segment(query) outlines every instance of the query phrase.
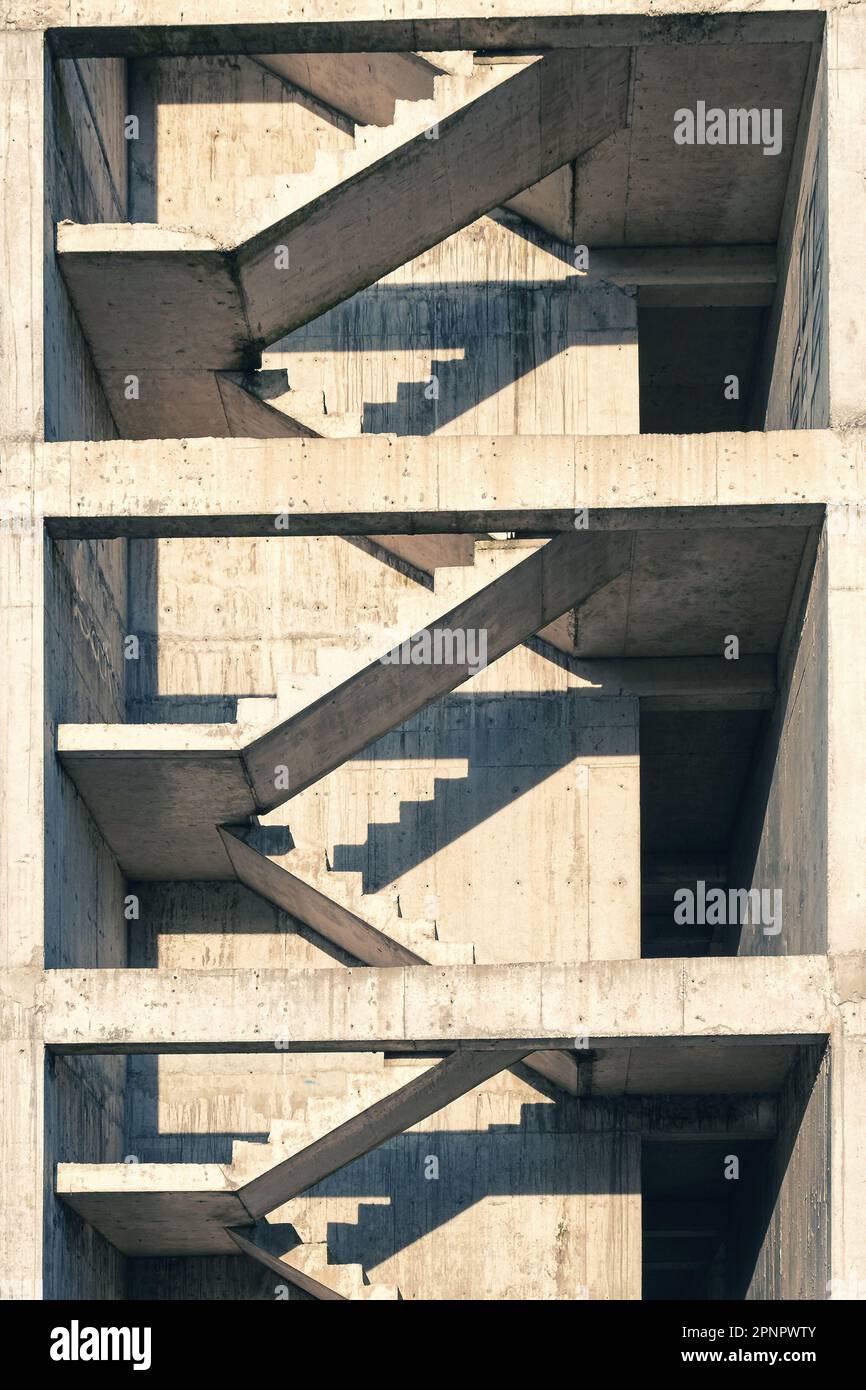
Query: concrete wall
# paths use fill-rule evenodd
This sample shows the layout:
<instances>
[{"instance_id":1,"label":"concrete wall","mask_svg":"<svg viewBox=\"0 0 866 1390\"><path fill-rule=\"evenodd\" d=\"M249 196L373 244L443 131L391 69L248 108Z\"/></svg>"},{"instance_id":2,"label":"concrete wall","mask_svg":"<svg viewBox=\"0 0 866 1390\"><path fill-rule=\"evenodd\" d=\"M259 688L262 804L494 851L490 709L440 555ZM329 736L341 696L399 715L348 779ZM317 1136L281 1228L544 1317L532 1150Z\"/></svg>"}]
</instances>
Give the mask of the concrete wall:
<instances>
[{"instance_id":1,"label":"concrete wall","mask_svg":"<svg viewBox=\"0 0 866 1390\"><path fill-rule=\"evenodd\" d=\"M126 587L125 542L98 543L62 542L46 548L45 603L45 949L47 966L120 966L126 964L126 936L123 909L124 879L79 796L53 755L57 722L73 719L122 719L125 711L122 639L125 628ZM53 1163L74 1153L116 1162L124 1156L123 1101L126 1067L124 1058L47 1059L45 1081L45 1226L44 1289L46 1297L123 1298L125 1262L110 1245L53 1196Z\"/></svg>"},{"instance_id":2,"label":"concrete wall","mask_svg":"<svg viewBox=\"0 0 866 1390\"><path fill-rule=\"evenodd\" d=\"M324 389L328 411L357 415L365 433L430 434L611 434L640 432L636 301L634 293L609 285L585 285L573 270L569 249L507 212L484 218L285 339L264 355L264 366L287 368L289 384L297 390Z\"/></svg>"},{"instance_id":3,"label":"concrete wall","mask_svg":"<svg viewBox=\"0 0 866 1390\"><path fill-rule=\"evenodd\" d=\"M859 6L840 4L828 13L826 44L827 81L828 199L829 255L828 300L830 352L830 422L836 427L862 426L866 420L864 385L866 376L866 292L862 270L862 228L866 219L866 17Z\"/></svg>"},{"instance_id":4,"label":"concrete wall","mask_svg":"<svg viewBox=\"0 0 866 1390\"><path fill-rule=\"evenodd\" d=\"M807 544L778 659L778 694L754 768L745 790L730 860L729 887L781 890L782 924L778 934L765 933L761 925L745 924L729 942L730 949L745 955L805 954L826 951L828 936L827 885L828 859L828 679L827 536Z\"/></svg>"},{"instance_id":5,"label":"concrete wall","mask_svg":"<svg viewBox=\"0 0 866 1390\"><path fill-rule=\"evenodd\" d=\"M129 62L129 112L139 118L139 139L130 143L130 221L196 226L236 233L239 219L252 215L289 174L311 170L318 152L348 150L352 145L352 122L283 81L249 57L213 57L134 59Z\"/></svg>"},{"instance_id":6,"label":"concrete wall","mask_svg":"<svg viewBox=\"0 0 866 1390\"><path fill-rule=\"evenodd\" d=\"M779 1135L772 1145L765 1180L748 1215L755 1223L755 1235L760 1241L756 1252L749 1245L743 1250L745 1283L743 1296L750 1300L821 1300L827 1298L830 1273L830 1202L829 1179L830 1120L830 1053L820 1047L803 1048L789 1075L779 1099Z\"/></svg>"},{"instance_id":7,"label":"concrete wall","mask_svg":"<svg viewBox=\"0 0 866 1390\"><path fill-rule=\"evenodd\" d=\"M122 918L117 915L119 879L81 803L59 772L53 753L56 722L74 710L83 718L122 716L118 677L120 612L125 610L124 544L47 546L22 474L14 508L4 502L1 569L4 612L4 731L9 742L3 760L4 864L4 964L35 968L64 962L123 964L125 952ZM53 227L57 217L116 218L126 205L123 154L116 140L122 106L123 64L51 64L40 33L2 36L4 183L8 282L3 284L0 320L12 335L4 344L3 433L14 438L110 437L115 431L53 260ZM86 1062L47 1066L41 1048L24 1048L14 1031L4 1043L2 1089L9 1108L2 1163L14 1235L3 1231L2 1274L4 1289L48 1296L115 1296L122 1288L122 1262L111 1248L53 1201L53 1167L57 1154L75 1151L120 1156L119 1095L125 1068L122 1063ZM31 837L26 853L16 839L22 829ZM15 469L8 470L3 484L15 484Z\"/></svg>"},{"instance_id":8,"label":"concrete wall","mask_svg":"<svg viewBox=\"0 0 866 1390\"><path fill-rule=\"evenodd\" d=\"M780 278L772 323L777 332L770 340L774 349L764 429L826 428L830 422L829 258L827 215L827 70L823 58L819 63L807 128L802 133L801 164L796 156L788 195L793 215L786 238L784 225L779 247Z\"/></svg>"},{"instance_id":9,"label":"concrete wall","mask_svg":"<svg viewBox=\"0 0 866 1390\"><path fill-rule=\"evenodd\" d=\"M54 758L56 724L64 720L124 719L126 693L122 641L126 628L126 544L118 541L102 543L64 542L47 546L45 562L44 654L45 694L45 956L47 965L118 966L126 963L123 878L86 808ZM45 433L48 438L112 438L117 433L53 256L54 224L64 217L93 222L125 220L127 213L126 146L122 124L126 106L125 61L46 61L45 344ZM49 1059L45 1067L45 1163L44 1292L46 1297L118 1298L125 1296L125 1259L53 1196L54 1161L74 1153L116 1161L124 1156L123 1101L126 1067L124 1059Z\"/></svg>"},{"instance_id":10,"label":"concrete wall","mask_svg":"<svg viewBox=\"0 0 866 1390\"><path fill-rule=\"evenodd\" d=\"M866 508L852 505L832 508L828 518L829 725L829 780L830 814L828 850L829 948L836 958L840 1011L833 1037L833 1134L845 1134L844 1143L833 1144L833 1298L863 1298L866 1293L866 1123L861 1100L866 1091L866 1004L857 966L863 950L866 907L862 866L866 857L866 822L863 793L866 776L866 748L862 734L866 719L866 637L862 620L866 592Z\"/></svg>"},{"instance_id":11,"label":"concrete wall","mask_svg":"<svg viewBox=\"0 0 866 1390\"><path fill-rule=\"evenodd\" d=\"M54 256L55 225L63 219L89 223L126 221L127 215L126 141L123 135L123 119L126 108L126 60L60 60L53 62L45 55L45 145L44 285L46 334L45 349L45 436L49 439L113 438L117 432Z\"/></svg>"}]
</instances>

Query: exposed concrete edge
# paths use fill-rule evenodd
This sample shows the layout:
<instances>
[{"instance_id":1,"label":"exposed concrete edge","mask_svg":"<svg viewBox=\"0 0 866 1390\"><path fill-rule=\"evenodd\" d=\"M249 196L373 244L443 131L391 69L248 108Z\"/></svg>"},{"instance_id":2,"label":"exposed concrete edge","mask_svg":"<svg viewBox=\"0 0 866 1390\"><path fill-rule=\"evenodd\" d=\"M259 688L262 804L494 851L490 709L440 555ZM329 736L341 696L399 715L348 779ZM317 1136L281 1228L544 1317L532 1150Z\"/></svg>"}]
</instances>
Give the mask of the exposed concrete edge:
<instances>
[{"instance_id":1,"label":"exposed concrete edge","mask_svg":"<svg viewBox=\"0 0 866 1390\"><path fill-rule=\"evenodd\" d=\"M577 509L588 508L591 527L776 525L820 522L826 503L866 504L866 429L694 435L547 436L454 438L372 435L349 439L103 441L5 445L0 460L9 483L28 487L33 506L6 524L25 526L44 516L49 534L59 538L335 534L346 535L539 530L542 534L572 527ZM543 470L530 464L543 458Z\"/></svg>"},{"instance_id":2,"label":"exposed concrete edge","mask_svg":"<svg viewBox=\"0 0 866 1390\"><path fill-rule=\"evenodd\" d=\"M220 826L218 830L233 868L242 884L272 904L292 915L321 936L356 958L362 964L387 968L428 964L426 960L328 897L303 877L286 870L252 847L230 827ZM578 1094L578 1069L574 1054L563 1052L538 1052L523 1058L523 1065L574 1096Z\"/></svg>"},{"instance_id":3,"label":"exposed concrete edge","mask_svg":"<svg viewBox=\"0 0 866 1390\"><path fill-rule=\"evenodd\" d=\"M62 6L50 16L49 42L58 57L157 56L269 52L412 51L431 53L504 46L535 47L632 46L663 43L814 42L822 36L825 10L841 6L845 0L812 0L807 13L794 13L779 0L762 0L739 11L685 8L665 15L648 15L646 0L620 0L618 14L610 14L609 0L533 0L531 16L526 14L526 0L497 0L496 15L490 13L489 0L418 0L411 17L383 18L381 3L338 0L317 6L314 15L301 21L285 22L285 6L274 0L257 7L257 24L236 24L236 9L198 0L185 8L183 25L176 22L176 11L167 5L148 11L148 24L135 25L121 0L80 0L72 13Z\"/></svg>"},{"instance_id":4,"label":"exposed concrete edge","mask_svg":"<svg viewBox=\"0 0 866 1390\"><path fill-rule=\"evenodd\" d=\"M573 1048L575 1036L587 1037L591 1048L626 1041L635 1046L692 1043L708 1037L729 1043L818 1040L828 1034L835 1004L828 960L823 956L727 957L594 962L329 970L179 970L117 969L48 971L38 988L45 1045L54 1052L272 1052L276 1046L290 1051L423 1051L494 1048L530 1051ZM850 964L846 980L857 974Z\"/></svg>"}]
</instances>

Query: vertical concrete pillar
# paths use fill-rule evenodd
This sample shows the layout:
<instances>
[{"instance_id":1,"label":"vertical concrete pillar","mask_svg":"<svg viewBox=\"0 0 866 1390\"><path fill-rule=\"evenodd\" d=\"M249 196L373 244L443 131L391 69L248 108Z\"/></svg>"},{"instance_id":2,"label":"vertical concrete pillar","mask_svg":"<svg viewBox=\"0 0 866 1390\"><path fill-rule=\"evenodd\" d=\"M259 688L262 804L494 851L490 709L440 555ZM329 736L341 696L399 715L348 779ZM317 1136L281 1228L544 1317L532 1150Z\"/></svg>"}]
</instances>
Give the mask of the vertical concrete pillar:
<instances>
[{"instance_id":1,"label":"vertical concrete pillar","mask_svg":"<svg viewBox=\"0 0 866 1390\"><path fill-rule=\"evenodd\" d=\"M862 790L866 783L866 752L861 734L866 716L866 644L861 620L866 593L866 511L859 507L830 507L829 531L828 886L829 949L838 1005L831 1043L831 1296L846 1299L866 1298L866 1006L858 962L852 953L863 951L866 922L866 895L862 867L866 850L866 812ZM866 14L858 6L842 6L827 13L825 49L827 90L830 422L836 426L862 425L866 419L866 287L862 271L862 229L866 215Z\"/></svg>"},{"instance_id":2,"label":"vertical concrete pillar","mask_svg":"<svg viewBox=\"0 0 866 1390\"><path fill-rule=\"evenodd\" d=\"M831 1235L832 1297L866 1299L866 1007L862 965L866 924L866 889L862 867L866 857L866 810L863 793L866 782L866 751L861 734L866 718L866 638L861 620L866 598L866 511L860 506L830 507L828 522L828 655L828 944L837 1008L831 1041Z\"/></svg>"},{"instance_id":3,"label":"vertical concrete pillar","mask_svg":"<svg viewBox=\"0 0 866 1390\"><path fill-rule=\"evenodd\" d=\"M826 33L828 250L828 302L830 393L830 423L835 426L863 425L866 415L866 287L862 267L862 229L866 220L866 15L860 6L842 6L828 11Z\"/></svg>"},{"instance_id":4,"label":"vertical concrete pillar","mask_svg":"<svg viewBox=\"0 0 866 1390\"><path fill-rule=\"evenodd\" d=\"M39 1298L42 1287L42 1246L44 1065L37 1006L43 961L44 856L43 851L43 602L44 560L43 527L32 497L33 456L43 436L42 229L43 203L43 33L10 31L0 35L0 213L3 224L4 264L0 292L0 451L0 670L0 737L0 968L3 974L0 1019L0 1171L3 1175L4 1200L0 1215L0 1298Z\"/></svg>"}]
</instances>

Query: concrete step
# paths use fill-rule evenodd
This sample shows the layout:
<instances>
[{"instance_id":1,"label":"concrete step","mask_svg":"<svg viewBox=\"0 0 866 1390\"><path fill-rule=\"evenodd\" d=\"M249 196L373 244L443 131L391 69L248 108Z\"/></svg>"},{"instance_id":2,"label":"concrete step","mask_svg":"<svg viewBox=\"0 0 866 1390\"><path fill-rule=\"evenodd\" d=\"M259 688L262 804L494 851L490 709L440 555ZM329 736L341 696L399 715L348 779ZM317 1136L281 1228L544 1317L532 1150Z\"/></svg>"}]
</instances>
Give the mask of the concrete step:
<instances>
[{"instance_id":1,"label":"concrete step","mask_svg":"<svg viewBox=\"0 0 866 1390\"><path fill-rule=\"evenodd\" d=\"M319 1096L311 1095L289 1115L272 1119L268 1139L265 1143L243 1140L234 1140L229 1176L233 1185L240 1186L305 1148L345 1123L414 1077L422 1075L432 1064L429 1060L419 1061L417 1066L400 1067L399 1072L385 1066L383 1061L377 1072L348 1072L346 1079L346 1089L336 1095Z\"/></svg>"},{"instance_id":2,"label":"concrete step","mask_svg":"<svg viewBox=\"0 0 866 1390\"><path fill-rule=\"evenodd\" d=\"M297 848L279 862L287 871L309 883L327 897L359 916L391 939L407 947L432 965L471 964L475 962L474 944L444 941L439 938L436 923L428 919L402 917L399 913L398 893L391 889L372 894L363 892L363 874L358 871L335 871L329 868L325 857L320 850Z\"/></svg>"},{"instance_id":3,"label":"concrete step","mask_svg":"<svg viewBox=\"0 0 866 1390\"><path fill-rule=\"evenodd\" d=\"M397 1286L370 1282L362 1266L358 1264L342 1264L328 1263L328 1245L324 1242L311 1244L305 1243L296 1247L284 1257L285 1263L293 1265L348 1299L374 1301L395 1301L401 1299Z\"/></svg>"},{"instance_id":4,"label":"concrete step","mask_svg":"<svg viewBox=\"0 0 866 1390\"><path fill-rule=\"evenodd\" d=\"M427 100L397 100L391 125L355 125L354 148L341 152L319 152L311 170L275 178L271 176L253 177L245 184L247 203L238 210L242 225L242 240L260 228L290 214L389 155L420 134L430 130L432 139L440 122L515 75L516 69L508 65L475 66L470 73L445 74L434 79L434 96Z\"/></svg>"}]
</instances>

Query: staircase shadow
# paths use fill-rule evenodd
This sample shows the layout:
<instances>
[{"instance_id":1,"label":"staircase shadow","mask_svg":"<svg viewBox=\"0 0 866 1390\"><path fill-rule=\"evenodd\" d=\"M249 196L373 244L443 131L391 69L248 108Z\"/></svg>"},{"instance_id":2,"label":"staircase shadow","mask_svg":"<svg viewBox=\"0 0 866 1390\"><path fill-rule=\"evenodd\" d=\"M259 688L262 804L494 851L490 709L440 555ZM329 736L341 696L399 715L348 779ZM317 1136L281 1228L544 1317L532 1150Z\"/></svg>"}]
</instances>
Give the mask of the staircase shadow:
<instances>
[{"instance_id":1,"label":"staircase shadow","mask_svg":"<svg viewBox=\"0 0 866 1390\"><path fill-rule=\"evenodd\" d=\"M308 1196L327 1198L388 1198L388 1202L359 1201L357 1222L330 1222L327 1239L330 1258L337 1263L358 1263L370 1271L487 1199L539 1196L612 1195L640 1191L639 1166L621 1156L626 1135L616 1117L604 1131L586 1133L580 1126L580 1102L566 1097L553 1106L524 1105L519 1126L494 1125L480 1131L436 1131L402 1134L314 1188ZM438 1177L426 1176L434 1171L431 1160L436 1158Z\"/></svg>"},{"instance_id":2,"label":"staircase shadow","mask_svg":"<svg viewBox=\"0 0 866 1390\"><path fill-rule=\"evenodd\" d=\"M362 873L364 893L377 892L433 856L579 758L638 751L629 746L630 728L592 721L597 705L592 696L573 691L559 692L459 695L446 697L356 756L356 762L464 759L469 763L468 775L462 778L434 777L433 799L400 802L399 821L369 823L366 842L333 846L333 870Z\"/></svg>"},{"instance_id":3,"label":"staircase shadow","mask_svg":"<svg viewBox=\"0 0 866 1390\"><path fill-rule=\"evenodd\" d=\"M424 380L399 383L395 401L363 403L363 433L393 433L400 436L433 434L573 348L623 346L636 342L632 305L620 289L600 281L588 282L577 273L558 278L374 285L280 340L268 350L272 353L332 355L357 351L359 340L384 352L411 352L431 359L430 375ZM578 390L578 370L562 375L562 410L574 410L568 389ZM570 264L570 250L557 242L556 259ZM458 358L437 356L445 352L463 354Z\"/></svg>"}]
</instances>

